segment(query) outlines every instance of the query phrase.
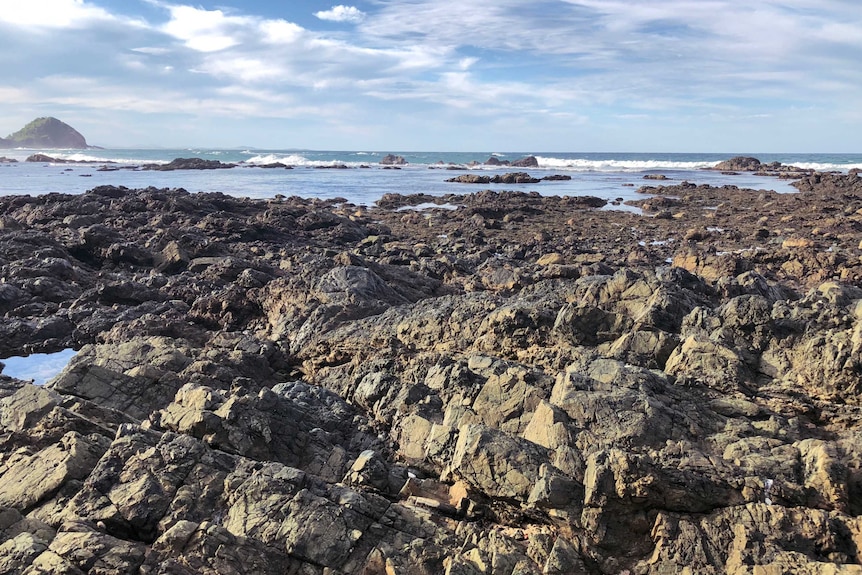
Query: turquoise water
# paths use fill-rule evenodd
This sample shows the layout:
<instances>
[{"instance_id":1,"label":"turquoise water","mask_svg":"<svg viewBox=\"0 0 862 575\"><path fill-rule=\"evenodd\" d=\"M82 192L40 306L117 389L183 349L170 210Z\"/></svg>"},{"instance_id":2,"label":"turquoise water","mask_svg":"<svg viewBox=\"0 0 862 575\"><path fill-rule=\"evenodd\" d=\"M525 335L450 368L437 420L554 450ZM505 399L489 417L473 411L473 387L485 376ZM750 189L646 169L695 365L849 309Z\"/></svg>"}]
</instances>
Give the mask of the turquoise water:
<instances>
[{"instance_id":1,"label":"turquoise water","mask_svg":"<svg viewBox=\"0 0 862 575\"><path fill-rule=\"evenodd\" d=\"M424 193L432 195L477 191L481 189L535 191L548 195L595 195L608 200L636 198L636 188L644 184L643 175L661 173L669 177L668 185L685 181L714 185L733 184L741 187L789 192L795 191L786 181L747 174L731 176L703 170L737 154L553 153L529 152L510 153L390 152L404 157L408 163L399 170L385 170L378 162L390 151L358 151L161 149L43 150L38 152L54 157L88 162L83 164L23 163L34 150L3 150L3 155L21 160L18 164L0 164L0 195L60 193L81 193L98 185L120 185L130 187L181 187L193 192L219 192L239 196L266 198L278 195L326 198L342 197L355 204L370 205L385 193ZM516 185L467 185L444 182L460 172L447 170L451 165L464 167L472 161L485 162L493 155L501 160L514 160L531 154L537 157L540 167L527 169L483 166L470 167L491 174L516 170L530 172L539 177L553 173L570 174L571 181ZM775 161L807 168L843 171L862 166L862 154L754 154L764 163ZM144 163L164 163L179 157L196 157L240 164L234 169L222 170L158 172L132 169ZM292 170L260 168L256 166L278 161L293 166ZM341 163L351 169L319 169ZM120 169L116 171L97 171L104 165Z\"/></svg>"}]
</instances>

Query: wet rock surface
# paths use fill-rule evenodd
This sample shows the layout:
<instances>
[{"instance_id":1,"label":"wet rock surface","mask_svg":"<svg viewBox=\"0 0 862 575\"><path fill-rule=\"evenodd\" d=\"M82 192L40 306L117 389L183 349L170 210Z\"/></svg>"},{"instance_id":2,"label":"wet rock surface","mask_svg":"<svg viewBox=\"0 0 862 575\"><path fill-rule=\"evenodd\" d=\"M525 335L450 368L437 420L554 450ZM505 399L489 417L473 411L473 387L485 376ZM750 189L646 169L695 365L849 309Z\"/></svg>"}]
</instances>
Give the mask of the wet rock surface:
<instances>
[{"instance_id":1,"label":"wet rock surface","mask_svg":"<svg viewBox=\"0 0 862 575\"><path fill-rule=\"evenodd\" d=\"M862 180L855 175L812 174L797 182L797 195L698 185L644 187L643 212L600 210L604 199L487 192L444 196L385 196L373 207L295 198L255 200L163 189L96 188L85 194L0 198L0 357L75 347L80 352L59 376L42 388L0 375L0 573L303 573L423 574L856 572L862 543L862 261Z\"/></svg>"}]
</instances>

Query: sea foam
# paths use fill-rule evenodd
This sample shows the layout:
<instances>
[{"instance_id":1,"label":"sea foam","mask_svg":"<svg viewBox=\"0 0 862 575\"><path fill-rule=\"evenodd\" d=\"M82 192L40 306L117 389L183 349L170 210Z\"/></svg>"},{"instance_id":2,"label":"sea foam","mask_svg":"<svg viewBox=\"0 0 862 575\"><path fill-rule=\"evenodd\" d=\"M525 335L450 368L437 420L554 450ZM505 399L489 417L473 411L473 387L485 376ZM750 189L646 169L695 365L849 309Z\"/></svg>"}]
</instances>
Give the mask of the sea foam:
<instances>
[{"instance_id":1,"label":"sea foam","mask_svg":"<svg viewBox=\"0 0 862 575\"><path fill-rule=\"evenodd\" d=\"M113 158L99 157L82 153L49 153L50 156L57 159L78 162L99 163L136 164L140 164L143 162L139 159L117 158ZM165 162L153 160L146 163L165 163Z\"/></svg>"},{"instance_id":2,"label":"sea foam","mask_svg":"<svg viewBox=\"0 0 862 575\"><path fill-rule=\"evenodd\" d=\"M299 154L288 154L288 155L272 153L268 154L258 155L243 161L245 164L256 165L264 165L279 162L284 164L293 166L314 167L345 165L349 167L358 167L363 164L357 162L348 162L337 160L311 160Z\"/></svg>"},{"instance_id":3,"label":"sea foam","mask_svg":"<svg viewBox=\"0 0 862 575\"><path fill-rule=\"evenodd\" d=\"M549 168L563 170L591 172L591 171L606 172L636 172L654 170L694 170L714 167L718 163L707 161L680 162L657 160L623 160L603 159L599 160L593 159L570 159L536 156L540 168Z\"/></svg>"}]
</instances>

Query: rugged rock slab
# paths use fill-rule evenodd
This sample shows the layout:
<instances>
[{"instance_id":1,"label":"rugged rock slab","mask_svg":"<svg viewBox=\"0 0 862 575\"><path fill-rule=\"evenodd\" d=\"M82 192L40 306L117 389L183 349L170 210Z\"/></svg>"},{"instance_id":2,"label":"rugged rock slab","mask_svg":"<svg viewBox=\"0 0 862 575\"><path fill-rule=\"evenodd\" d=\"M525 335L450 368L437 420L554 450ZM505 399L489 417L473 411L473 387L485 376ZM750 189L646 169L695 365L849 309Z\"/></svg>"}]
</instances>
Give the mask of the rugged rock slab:
<instances>
[{"instance_id":1,"label":"rugged rock slab","mask_svg":"<svg viewBox=\"0 0 862 575\"><path fill-rule=\"evenodd\" d=\"M406 159L402 156L398 155L388 154L380 160L380 165L406 165L407 163Z\"/></svg>"},{"instance_id":2,"label":"rugged rock slab","mask_svg":"<svg viewBox=\"0 0 862 575\"><path fill-rule=\"evenodd\" d=\"M226 163L216 160L209 160L201 158L177 158L166 164L145 164L141 166L141 170L163 171L186 170L228 169L236 167L236 164Z\"/></svg>"},{"instance_id":3,"label":"rugged rock slab","mask_svg":"<svg viewBox=\"0 0 862 575\"><path fill-rule=\"evenodd\" d=\"M709 169L725 172L754 172L764 175L788 175L795 178L806 176L814 173L814 170L809 169L805 169L790 165L784 165L779 162L763 163L758 158L743 156L738 156L721 162Z\"/></svg>"},{"instance_id":4,"label":"rugged rock slab","mask_svg":"<svg viewBox=\"0 0 862 575\"><path fill-rule=\"evenodd\" d=\"M100 187L80 196L0 197L0 344L1 356L74 347L81 351L63 372L44 388L0 376L0 573L273 573L453 574L751 572L847 573L860 571L862 495L862 261L862 188L856 175L817 174L800 181L798 195L693 185L644 188L644 214L595 210L604 200L490 192L440 197L387 195L373 209L333 201L290 199L253 200L172 190ZM427 203L447 206L416 211L403 208Z\"/></svg>"}]
</instances>

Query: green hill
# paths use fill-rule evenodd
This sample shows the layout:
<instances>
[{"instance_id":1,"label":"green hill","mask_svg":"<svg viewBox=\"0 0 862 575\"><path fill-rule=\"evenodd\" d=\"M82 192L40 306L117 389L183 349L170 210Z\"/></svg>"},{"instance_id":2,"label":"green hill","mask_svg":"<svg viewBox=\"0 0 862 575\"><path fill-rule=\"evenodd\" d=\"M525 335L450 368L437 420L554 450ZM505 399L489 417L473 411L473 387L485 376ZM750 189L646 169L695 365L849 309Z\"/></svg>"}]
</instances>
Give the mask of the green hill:
<instances>
[{"instance_id":1,"label":"green hill","mask_svg":"<svg viewBox=\"0 0 862 575\"><path fill-rule=\"evenodd\" d=\"M83 135L67 124L53 117L42 117L32 121L20 130L10 135L5 139L0 138L0 147L5 148L23 147L28 148L64 148L85 149L89 147Z\"/></svg>"}]
</instances>

